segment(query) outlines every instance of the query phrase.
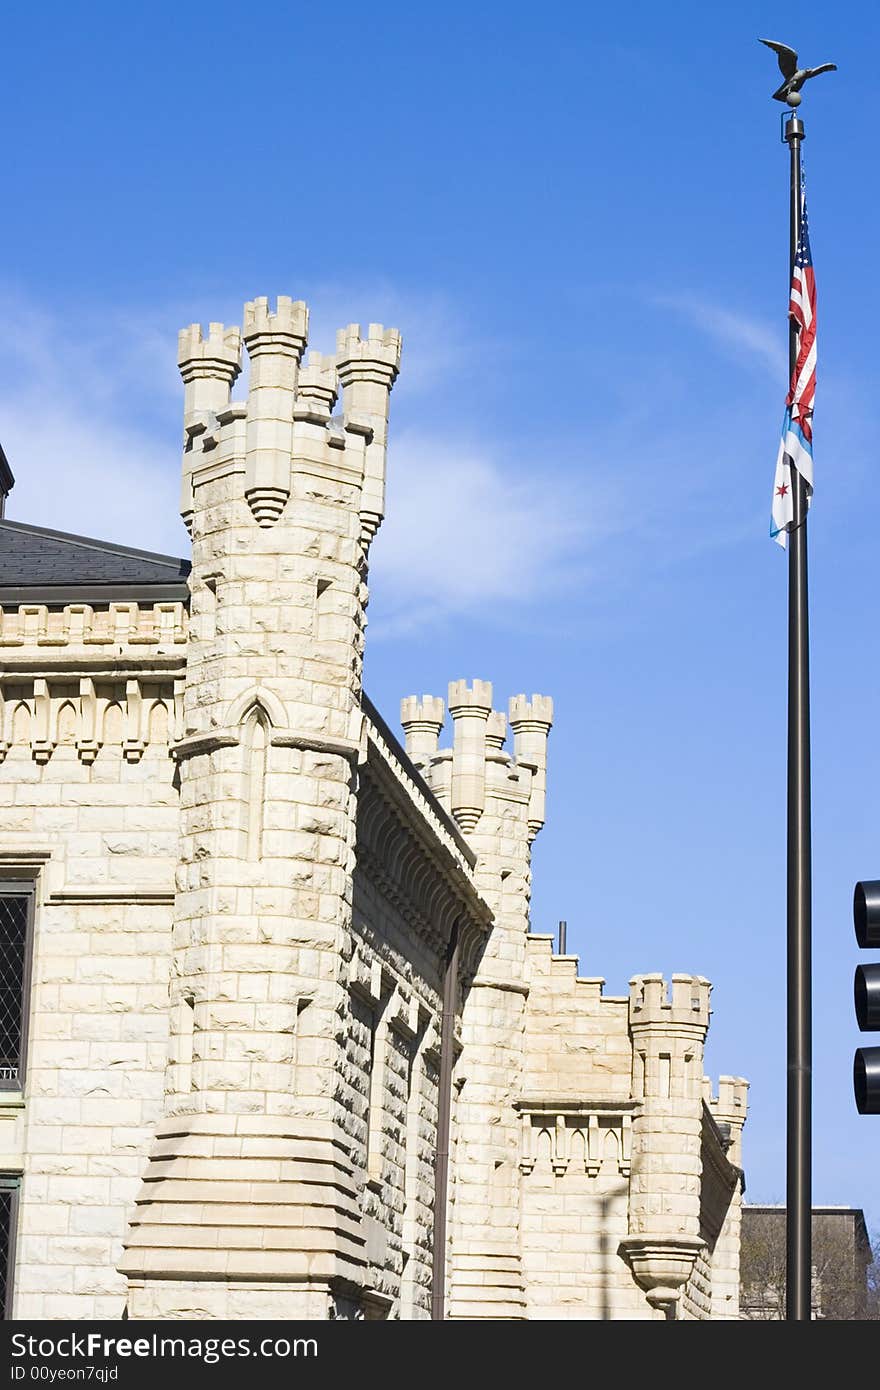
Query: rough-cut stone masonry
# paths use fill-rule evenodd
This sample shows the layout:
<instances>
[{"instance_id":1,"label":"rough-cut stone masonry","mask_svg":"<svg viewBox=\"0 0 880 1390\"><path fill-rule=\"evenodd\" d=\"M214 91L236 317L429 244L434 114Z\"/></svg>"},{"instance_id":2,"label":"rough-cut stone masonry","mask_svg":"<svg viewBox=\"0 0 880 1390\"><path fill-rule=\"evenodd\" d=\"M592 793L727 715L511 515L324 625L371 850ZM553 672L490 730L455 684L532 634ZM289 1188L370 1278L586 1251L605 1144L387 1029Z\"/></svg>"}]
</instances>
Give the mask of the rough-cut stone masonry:
<instances>
[{"instance_id":1,"label":"rough-cut stone masonry","mask_svg":"<svg viewBox=\"0 0 880 1390\"><path fill-rule=\"evenodd\" d=\"M741 1149L747 1083L722 1077L716 1099L702 1076L711 986L698 975L636 975L625 998L612 998L530 927L531 847L545 820L551 699L517 694L499 711L488 681L451 681L447 698L408 696L401 705L405 750L362 693L369 551L383 518L388 407L400 360L399 334L379 325L341 330L335 355L306 354L307 306L284 298L245 305L243 328L193 325L179 336L185 399L181 512L192 539L192 564L0 522L0 872L37 890L25 1090L0 1092L2 1172L23 1175L14 1283L16 1317L419 1318L737 1318ZM251 361L247 400L231 399L244 345ZM452 746L440 745L448 708Z\"/></svg>"}]
</instances>

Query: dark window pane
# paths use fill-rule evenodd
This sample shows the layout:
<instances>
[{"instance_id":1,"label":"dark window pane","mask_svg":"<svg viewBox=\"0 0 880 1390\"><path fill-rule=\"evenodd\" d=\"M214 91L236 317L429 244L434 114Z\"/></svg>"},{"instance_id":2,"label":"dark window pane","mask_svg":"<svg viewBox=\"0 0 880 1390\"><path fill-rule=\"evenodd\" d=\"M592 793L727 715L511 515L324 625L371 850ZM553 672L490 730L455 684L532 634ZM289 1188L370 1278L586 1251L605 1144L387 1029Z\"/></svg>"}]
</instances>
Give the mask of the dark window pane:
<instances>
[{"instance_id":1,"label":"dark window pane","mask_svg":"<svg viewBox=\"0 0 880 1390\"><path fill-rule=\"evenodd\" d=\"M0 897L0 1085L19 1081L22 1070L22 1055L23 994L29 899L23 896Z\"/></svg>"},{"instance_id":2,"label":"dark window pane","mask_svg":"<svg viewBox=\"0 0 880 1390\"><path fill-rule=\"evenodd\" d=\"M4 1188L0 1187L0 1319L5 1318L9 1273L10 1240L12 1229L13 1190L8 1187Z\"/></svg>"}]
</instances>

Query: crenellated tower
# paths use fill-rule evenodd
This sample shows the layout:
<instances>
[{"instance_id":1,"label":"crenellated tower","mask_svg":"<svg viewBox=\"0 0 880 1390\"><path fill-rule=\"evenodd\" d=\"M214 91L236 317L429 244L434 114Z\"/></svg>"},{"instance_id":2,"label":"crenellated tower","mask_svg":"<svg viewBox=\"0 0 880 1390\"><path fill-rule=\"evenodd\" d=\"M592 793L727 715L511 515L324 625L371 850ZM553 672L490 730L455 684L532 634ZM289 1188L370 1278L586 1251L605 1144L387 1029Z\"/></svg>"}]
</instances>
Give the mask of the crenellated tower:
<instances>
[{"instance_id":1,"label":"crenellated tower","mask_svg":"<svg viewBox=\"0 0 880 1390\"><path fill-rule=\"evenodd\" d=\"M438 751L439 738L445 719L445 705L442 698L429 696L418 697L410 696L401 701L400 721L404 730L406 751L411 760L420 771L429 768Z\"/></svg>"},{"instance_id":2,"label":"crenellated tower","mask_svg":"<svg viewBox=\"0 0 880 1390\"><path fill-rule=\"evenodd\" d=\"M515 696L510 702L510 721L514 731L514 750L506 749L506 715L493 708L493 688L489 682L456 680L449 685L447 703L453 726L453 748L438 748L443 703L438 697L407 698L401 707L408 743L433 791L455 818L477 855L475 881L493 912L494 925L463 1008L462 1049L457 1066L457 1131L448 1308L450 1318L512 1320L526 1316L519 1222L520 1192L519 1152L521 1123L516 1106L522 1090L524 1025L526 999L525 960L531 878L531 844L543 823L548 735L553 719L552 700L543 696Z\"/></svg>"},{"instance_id":3,"label":"crenellated tower","mask_svg":"<svg viewBox=\"0 0 880 1390\"><path fill-rule=\"evenodd\" d=\"M350 1109L339 1094L342 1063L340 1021L345 1015L355 821L355 770L362 751L361 668L369 544L382 519L388 397L399 367L400 335L372 324L364 340L355 325L341 332L337 357L303 356L309 327L306 305L281 296L273 309L263 297L244 306L244 332L213 323L205 339L196 325L180 335L180 366L185 385L184 516L192 532L192 629L181 721L174 749L180 780L181 849L175 903L171 1046L166 1107L126 1242L122 1267L129 1280L131 1317L327 1317L333 1290L358 1290L367 1260L354 1184ZM230 401L242 336L250 361L248 401ZM341 383L342 421L331 415Z\"/></svg>"},{"instance_id":4,"label":"crenellated tower","mask_svg":"<svg viewBox=\"0 0 880 1390\"><path fill-rule=\"evenodd\" d=\"M218 416L228 409L232 387L241 370L241 330L237 327L226 328L222 323L212 322L205 338L200 324L193 324L180 331L178 341L178 364L184 384L184 452L181 500L181 514L188 531L192 530L193 495L191 474L193 461L200 453L215 446L219 427Z\"/></svg>"},{"instance_id":5,"label":"crenellated tower","mask_svg":"<svg viewBox=\"0 0 880 1390\"><path fill-rule=\"evenodd\" d=\"M244 494L253 516L262 528L273 526L280 516L291 494L292 481L291 460L293 456L294 412L299 366L308 336L308 311L304 302L279 295L275 311L271 311L265 296L245 305L243 334L251 366L245 432L245 467Z\"/></svg>"},{"instance_id":6,"label":"crenellated tower","mask_svg":"<svg viewBox=\"0 0 880 1390\"><path fill-rule=\"evenodd\" d=\"M738 1320L740 1311L740 1243L742 1219L743 1171L742 1136L747 1114L749 1082L742 1077L722 1075L718 1080L717 1096L713 1096L709 1078L704 1078L704 1101L718 1128L728 1159L736 1171L737 1177L714 1248L712 1259L712 1318L722 1320Z\"/></svg>"},{"instance_id":7,"label":"crenellated tower","mask_svg":"<svg viewBox=\"0 0 880 1390\"><path fill-rule=\"evenodd\" d=\"M632 1164L629 1201L629 1231L621 1246L650 1303L671 1316L705 1243L701 1235L701 1139L703 1119L703 1050L709 1024L711 983L699 976L673 973L670 990L660 974L643 974L630 981L629 1020L633 1063L632 1096L639 1104L632 1121Z\"/></svg>"}]
</instances>

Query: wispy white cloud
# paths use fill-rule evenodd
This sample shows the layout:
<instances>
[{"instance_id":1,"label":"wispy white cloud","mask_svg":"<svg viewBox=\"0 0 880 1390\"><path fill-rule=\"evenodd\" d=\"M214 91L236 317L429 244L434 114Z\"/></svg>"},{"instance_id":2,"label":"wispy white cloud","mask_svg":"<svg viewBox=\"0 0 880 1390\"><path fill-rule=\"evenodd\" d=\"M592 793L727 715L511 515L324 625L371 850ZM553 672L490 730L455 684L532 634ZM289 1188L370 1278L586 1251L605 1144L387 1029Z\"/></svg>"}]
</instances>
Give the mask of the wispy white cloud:
<instances>
[{"instance_id":1,"label":"wispy white cloud","mask_svg":"<svg viewBox=\"0 0 880 1390\"><path fill-rule=\"evenodd\" d=\"M382 285L303 293L319 305L311 340L327 350L337 324L376 316L399 325L406 341L401 382L393 398L386 520L372 550L373 639L471 615L508 629L552 610L558 614L621 584L622 575L653 568L677 548L668 538L696 509L704 544L725 543L704 495L706 469L697 466L700 442L659 415L657 402L646 398L614 420L590 420L587 432L561 417L557 428L510 429L509 424L448 427L465 372L472 386L487 346L441 297L411 298ZM140 312L122 305L112 314L52 313L0 289L0 437L18 479L9 510L12 518L185 555L188 541L178 515L181 388L176 369L176 325L200 316L237 320L227 304L168 306ZM651 423L651 451L644 452L645 418Z\"/></svg>"},{"instance_id":2,"label":"wispy white cloud","mask_svg":"<svg viewBox=\"0 0 880 1390\"><path fill-rule=\"evenodd\" d=\"M166 370L163 350L166 344L160 328L142 317L134 334L130 320L108 316L90 323L80 315L68 320L8 293L0 296L0 437L17 480L8 513L14 519L178 553L187 541L177 513L179 454L175 403L173 338L167 343L171 370Z\"/></svg>"},{"instance_id":3,"label":"wispy white cloud","mask_svg":"<svg viewBox=\"0 0 880 1390\"><path fill-rule=\"evenodd\" d=\"M783 383L787 376L787 351L783 334L767 322L744 313L726 309L688 293L656 296L654 302L684 316L722 348L739 360L773 371Z\"/></svg>"},{"instance_id":4,"label":"wispy white cloud","mask_svg":"<svg viewBox=\"0 0 880 1390\"><path fill-rule=\"evenodd\" d=\"M0 436L17 478L9 515L18 519L171 552L185 552L187 540L178 516L180 386L175 367L175 333L164 326L194 316L169 310L88 318L51 314L16 295L0 293ZM479 610L482 615L536 602L559 587L568 568L617 523L607 487L580 488L573 507L570 484L552 469L550 457L519 471L498 440L433 436L428 425L392 432L387 521L374 547L373 584L382 596L380 634ZM410 325L404 373L416 398L432 383L441 388L479 348L441 298L413 303L384 286L344 294L340 288L320 297L321 315L312 340L328 348L329 325L353 320L366 305L384 304L387 319Z\"/></svg>"},{"instance_id":5,"label":"wispy white cloud","mask_svg":"<svg viewBox=\"0 0 880 1390\"><path fill-rule=\"evenodd\" d=\"M373 546L372 575L383 613L371 635L389 636L454 615L479 612L484 621L494 610L508 622L510 612L551 597L588 558L590 552L624 526L623 512L615 503L615 489L604 482L581 483L575 492L570 478L553 471L546 460L526 477L515 473L510 460L486 442L443 437L442 443L419 431L407 431L395 437L390 452L387 519Z\"/></svg>"}]
</instances>

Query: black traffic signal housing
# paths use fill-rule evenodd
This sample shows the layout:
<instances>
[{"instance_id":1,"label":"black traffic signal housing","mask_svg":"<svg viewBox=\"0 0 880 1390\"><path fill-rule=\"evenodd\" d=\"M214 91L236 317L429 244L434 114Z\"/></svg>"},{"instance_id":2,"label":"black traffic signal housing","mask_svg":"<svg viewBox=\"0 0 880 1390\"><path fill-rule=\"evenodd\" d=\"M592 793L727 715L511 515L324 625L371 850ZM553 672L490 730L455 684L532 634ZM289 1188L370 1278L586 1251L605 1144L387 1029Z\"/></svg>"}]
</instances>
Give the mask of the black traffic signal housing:
<instances>
[{"instance_id":1,"label":"black traffic signal housing","mask_svg":"<svg viewBox=\"0 0 880 1390\"><path fill-rule=\"evenodd\" d=\"M863 949L880 948L880 881L866 881L855 884L853 907L853 918L858 945ZM857 1110L862 1114L880 1114L880 1047L857 1048L854 1056L853 1081ZM856 966L854 981L854 1002L859 1029L864 1032L880 1032L880 963Z\"/></svg>"}]
</instances>

